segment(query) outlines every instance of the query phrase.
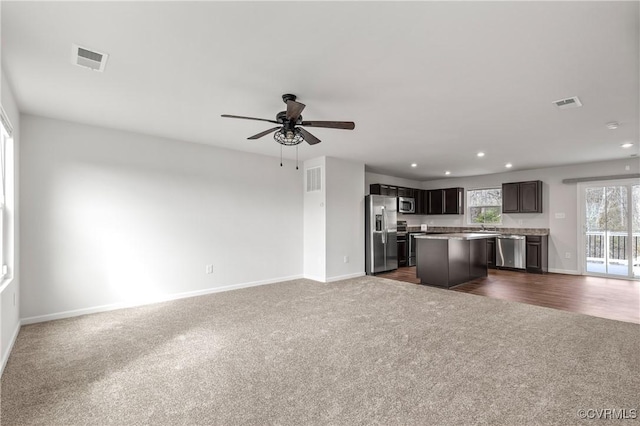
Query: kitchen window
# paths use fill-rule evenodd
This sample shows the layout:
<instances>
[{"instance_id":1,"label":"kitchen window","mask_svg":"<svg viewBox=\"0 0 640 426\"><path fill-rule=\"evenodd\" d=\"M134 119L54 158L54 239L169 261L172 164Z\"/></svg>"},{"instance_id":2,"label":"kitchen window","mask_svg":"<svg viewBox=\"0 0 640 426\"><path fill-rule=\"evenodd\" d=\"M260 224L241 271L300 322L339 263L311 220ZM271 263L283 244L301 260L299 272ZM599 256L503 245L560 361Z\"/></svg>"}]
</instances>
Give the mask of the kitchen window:
<instances>
[{"instance_id":1,"label":"kitchen window","mask_svg":"<svg viewBox=\"0 0 640 426\"><path fill-rule=\"evenodd\" d=\"M467 193L467 216L469 224L501 224L502 199L501 188L487 188L483 189L468 190Z\"/></svg>"}]
</instances>

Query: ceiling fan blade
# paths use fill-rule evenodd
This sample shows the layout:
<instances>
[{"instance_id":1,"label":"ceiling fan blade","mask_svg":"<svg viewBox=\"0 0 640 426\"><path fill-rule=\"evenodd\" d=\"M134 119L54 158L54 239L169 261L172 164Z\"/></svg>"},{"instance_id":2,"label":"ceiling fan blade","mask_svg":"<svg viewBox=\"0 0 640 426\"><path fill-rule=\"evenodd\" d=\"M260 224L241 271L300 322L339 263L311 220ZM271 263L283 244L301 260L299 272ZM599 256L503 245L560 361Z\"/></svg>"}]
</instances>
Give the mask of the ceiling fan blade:
<instances>
[{"instance_id":1,"label":"ceiling fan blade","mask_svg":"<svg viewBox=\"0 0 640 426\"><path fill-rule=\"evenodd\" d=\"M303 104L292 100L288 100L286 103L287 105L286 118L295 122L298 118L306 106L306 105Z\"/></svg>"},{"instance_id":2,"label":"ceiling fan blade","mask_svg":"<svg viewBox=\"0 0 640 426\"><path fill-rule=\"evenodd\" d=\"M251 117L232 115L224 114L220 116L226 118L234 118L252 120L263 121L277 124L281 124L277 121L273 120L265 119Z\"/></svg>"},{"instance_id":3,"label":"ceiling fan blade","mask_svg":"<svg viewBox=\"0 0 640 426\"><path fill-rule=\"evenodd\" d=\"M338 121L303 121L301 124L302 126L315 127L342 129L352 130L356 127L354 122Z\"/></svg>"},{"instance_id":4,"label":"ceiling fan blade","mask_svg":"<svg viewBox=\"0 0 640 426\"><path fill-rule=\"evenodd\" d=\"M312 145L322 142L320 140L309 132L302 128L298 128L298 129L303 136L305 141L309 144Z\"/></svg>"},{"instance_id":5,"label":"ceiling fan blade","mask_svg":"<svg viewBox=\"0 0 640 426\"><path fill-rule=\"evenodd\" d=\"M271 133L278 129L280 129L280 126L267 130L262 132L247 138L248 139L252 140L254 139L258 139Z\"/></svg>"}]
</instances>

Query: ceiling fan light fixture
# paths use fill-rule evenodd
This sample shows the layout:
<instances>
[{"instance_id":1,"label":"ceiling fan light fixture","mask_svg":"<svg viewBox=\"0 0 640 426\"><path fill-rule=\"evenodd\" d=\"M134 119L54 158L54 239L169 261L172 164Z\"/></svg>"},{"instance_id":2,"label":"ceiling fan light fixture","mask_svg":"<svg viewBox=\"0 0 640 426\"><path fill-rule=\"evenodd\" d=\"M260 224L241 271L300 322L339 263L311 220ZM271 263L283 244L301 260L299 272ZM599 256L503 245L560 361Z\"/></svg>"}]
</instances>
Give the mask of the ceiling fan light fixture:
<instances>
[{"instance_id":1,"label":"ceiling fan light fixture","mask_svg":"<svg viewBox=\"0 0 640 426\"><path fill-rule=\"evenodd\" d=\"M304 138L299 129L295 128L286 130L284 128L274 133L274 140L282 145L289 146L294 146L299 144L303 142Z\"/></svg>"}]
</instances>

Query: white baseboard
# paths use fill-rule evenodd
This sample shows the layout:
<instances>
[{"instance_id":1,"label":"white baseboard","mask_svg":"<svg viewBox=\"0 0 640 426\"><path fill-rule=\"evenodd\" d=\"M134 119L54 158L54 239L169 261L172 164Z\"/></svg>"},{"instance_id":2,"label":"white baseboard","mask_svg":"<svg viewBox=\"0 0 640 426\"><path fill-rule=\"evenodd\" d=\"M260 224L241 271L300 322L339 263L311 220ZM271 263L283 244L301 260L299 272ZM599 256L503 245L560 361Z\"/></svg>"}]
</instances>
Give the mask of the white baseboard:
<instances>
[{"instance_id":1,"label":"white baseboard","mask_svg":"<svg viewBox=\"0 0 640 426\"><path fill-rule=\"evenodd\" d=\"M0 378L2 375L5 367L8 361L11 352L18 336L21 326L21 321L19 320L13 335L10 341L8 346L2 355L0 366Z\"/></svg>"},{"instance_id":2,"label":"white baseboard","mask_svg":"<svg viewBox=\"0 0 640 426\"><path fill-rule=\"evenodd\" d=\"M29 317L21 319L21 323L24 325L54 320L96 313L157 303L186 298L239 289L270 284L303 278L302 275L291 276L237 284L187 292L171 294L152 299L139 302L125 302L98 306L73 310L50 314Z\"/></svg>"},{"instance_id":3,"label":"white baseboard","mask_svg":"<svg viewBox=\"0 0 640 426\"><path fill-rule=\"evenodd\" d=\"M356 278L362 276L366 275L365 274L364 272L358 272L360 273L349 274L333 277L328 278L320 277L309 275L304 275L304 278L307 279L323 283L329 283L348 279L352 278Z\"/></svg>"},{"instance_id":4,"label":"white baseboard","mask_svg":"<svg viewBox=\"0 0 640 426\"><path fill-rule=\"evenodd\" d=\"M357 273L349 274L328 278L324 281L328 283L333 282L340 281L348 279L360 277L365 275L365 273L363 272L359 272Z\"/></svg>"},{"instance_id":5,"label":"white baseboard","mask_svg":"<svg viewBox=\"0 0 640 426\"><path fill-rule=\"evenodd\" d=\"M327 282L325 281L327 280L323 277L314 276L306 274L302 277L305 279L306 279L323 283Z\"/></svg>"},{"instance_id":6,"label":"white baseboard","mask_svg":"<svg viewBox=\"0 0 640 426\"><path fill-rule=\"evenodd\" d=\"M577 271L573 270L569 270L559 269L549 268L548 271L550 273L564 274L573 275L582 275Z\"/></svg>"}]
</instances>

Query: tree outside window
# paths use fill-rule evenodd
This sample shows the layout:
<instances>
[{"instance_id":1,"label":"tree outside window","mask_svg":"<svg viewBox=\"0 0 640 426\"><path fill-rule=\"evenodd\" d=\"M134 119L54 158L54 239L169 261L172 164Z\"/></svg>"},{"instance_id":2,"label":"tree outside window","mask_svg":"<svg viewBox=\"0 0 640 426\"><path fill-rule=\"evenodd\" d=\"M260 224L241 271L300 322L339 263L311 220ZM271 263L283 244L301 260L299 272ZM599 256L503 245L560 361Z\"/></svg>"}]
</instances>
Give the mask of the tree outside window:
<instances>
[{"instance_id":1,"label":"tree outside window","mask_svg":"<svg viewBox=\"0 0 640 426\"><path fill-rule=\"evenodd\" d=\"M468 204L468 220L470 224L501 224L502 197L501 188L489 188L487 189L467 190Z\"/></svg>"}]
</instances>

